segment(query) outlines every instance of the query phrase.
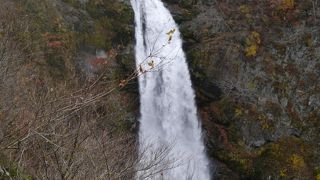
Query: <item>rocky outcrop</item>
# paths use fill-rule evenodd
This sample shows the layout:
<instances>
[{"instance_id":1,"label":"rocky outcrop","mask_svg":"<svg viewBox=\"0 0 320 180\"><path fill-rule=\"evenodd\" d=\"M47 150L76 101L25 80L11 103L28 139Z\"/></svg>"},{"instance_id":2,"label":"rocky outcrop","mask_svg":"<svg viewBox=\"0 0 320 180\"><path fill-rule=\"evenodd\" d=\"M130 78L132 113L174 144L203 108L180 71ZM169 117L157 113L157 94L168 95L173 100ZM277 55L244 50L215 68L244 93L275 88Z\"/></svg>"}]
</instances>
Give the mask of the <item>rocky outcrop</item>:
<instances>
[{"instance_id":1,"label":"rocky outcrop","mask_svg":"<svg viewBox=\"0 0 320 180\"><path fill-rule=\"evenodd\" d=\"M238 176L228 176L223 165L217 172L218 179L274 179L283 178L312 179L319 178L319 146L320 111L319 107L320 97L319 84L320 80L319 67L319 33L320 17L319 10L320 4L310 1L301 2L297 1L200 1L167 1L169 8L179 23L185 42L185 51L187 52L192 75L197 94L199 109L203 122L209 153L214 158L222 162Z\"/></svg>"}]
</instances>

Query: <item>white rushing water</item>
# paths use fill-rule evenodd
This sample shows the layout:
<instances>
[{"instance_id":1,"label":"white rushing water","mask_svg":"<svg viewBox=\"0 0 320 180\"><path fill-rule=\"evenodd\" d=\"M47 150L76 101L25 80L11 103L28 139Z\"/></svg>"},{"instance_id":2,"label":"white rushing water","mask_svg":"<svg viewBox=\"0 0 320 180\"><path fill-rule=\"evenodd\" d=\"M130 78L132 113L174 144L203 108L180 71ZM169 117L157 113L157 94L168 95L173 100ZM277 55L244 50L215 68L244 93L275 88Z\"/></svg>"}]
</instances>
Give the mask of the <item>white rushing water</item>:
<instances>
[{"instance_id":1,"label":"white rushing water","mask_svg":"<svg viewBox=\"0 0 320 180\"><path fill-rule=\"evenodd\" d=\"M201 132L201 128L197 116L197 111L194 99L195 96L193 91L185 55L182 49L182 42L178 28L171 15L160 0L130 0L135 13L136 32L136 61L137 67L141 72L146 70L152 72L142 73L139 78L141 109L140 126L139 133L140 151L143 155L143 162L152 166L137 173L137 179L148 177L147 179L156 179L179 180L189 179L202 180L206 180L210 179L209 170L209 163L205 153L205 148L202 141ZM141 165L142 169L146 168ZM171 29L171 33L167 34Z\"/></svg>"}]
</instances>

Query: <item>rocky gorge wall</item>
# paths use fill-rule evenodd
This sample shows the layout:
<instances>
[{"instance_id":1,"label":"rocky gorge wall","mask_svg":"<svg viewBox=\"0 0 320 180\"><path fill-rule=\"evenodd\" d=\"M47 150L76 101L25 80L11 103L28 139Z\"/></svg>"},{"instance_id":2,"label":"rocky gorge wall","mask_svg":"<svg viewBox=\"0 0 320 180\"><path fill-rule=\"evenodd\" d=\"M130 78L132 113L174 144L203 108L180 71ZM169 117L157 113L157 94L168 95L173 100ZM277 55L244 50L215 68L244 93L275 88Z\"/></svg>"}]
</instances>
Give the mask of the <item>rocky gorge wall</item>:
<instances>
[{"instance_id":1,"label":"rocky gorge wall","mask_svg":"<svg viewBox=\"0 0 320 180\"><path fill-rule=\"evenodd\" d=\"M183 0L171 1L167 0L168 5L179 24L185 41L185 49L187 53L194 84L197 91L197 100L205 131L209 155L222 163L217 172L218 179L319 179L320 151L319 147L320 113L320 91L319 87L320 77L320 34L320 13L320 3L314 1L274 0L254 1L211 1Z\"/></svg>"}]
</instances>

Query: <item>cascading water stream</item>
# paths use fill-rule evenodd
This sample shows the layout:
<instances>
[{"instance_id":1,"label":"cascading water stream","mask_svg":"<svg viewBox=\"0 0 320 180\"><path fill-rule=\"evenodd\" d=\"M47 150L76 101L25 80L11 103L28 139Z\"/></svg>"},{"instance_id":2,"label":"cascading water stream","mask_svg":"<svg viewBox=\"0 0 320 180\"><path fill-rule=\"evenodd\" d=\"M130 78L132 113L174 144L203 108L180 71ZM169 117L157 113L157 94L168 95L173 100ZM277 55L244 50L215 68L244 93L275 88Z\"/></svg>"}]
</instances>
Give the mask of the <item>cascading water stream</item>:
<instances>
[{"instance_id":1,"label":"cascading water stream","mask_svg":"<svg viewBox=\"0 0 320 180\"><path fill-rule=\"evenodd\" d=\"M141 111L139 134L139 150L144 154L142 162L147 164L153 161L157 161L155 157L159 155L162 162L156 162L152 167L141 170L137 173L137 179L144 177L151 179L158 179L181 180L191 178L197 180L206 180L210 179L209 170L209 162L205 153L205 148L202 141L201 130L197 117L197 112L194 100L194 91L193 91L185 55L182 49L182 42L178 28L169 12L160 0L130 0L135 13L136 32L136 64L141 74L139 78L140 92ZM160 156L167 152L164 158Z\"/></svg>"}]
</instances>

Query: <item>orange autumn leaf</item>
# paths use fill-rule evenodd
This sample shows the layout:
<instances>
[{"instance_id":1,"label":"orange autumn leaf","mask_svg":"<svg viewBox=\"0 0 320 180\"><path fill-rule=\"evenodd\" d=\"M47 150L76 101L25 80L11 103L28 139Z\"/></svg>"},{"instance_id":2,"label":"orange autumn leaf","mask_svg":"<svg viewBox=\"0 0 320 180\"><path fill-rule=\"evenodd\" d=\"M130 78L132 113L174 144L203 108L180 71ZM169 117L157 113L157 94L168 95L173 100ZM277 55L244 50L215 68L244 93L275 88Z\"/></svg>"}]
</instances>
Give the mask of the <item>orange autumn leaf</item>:
<instances>
[{"instance_id":1,"label":"orange autumn leaf","mask_svg":"<svg viewBox=\"0 0 320 180\"><path fill-rule=\"evenodd\" d=\"M119 84L119 88L120 86L121 88L125 86L127 84L127 80L121 80Z\"/></svg>"}]
</instances>

